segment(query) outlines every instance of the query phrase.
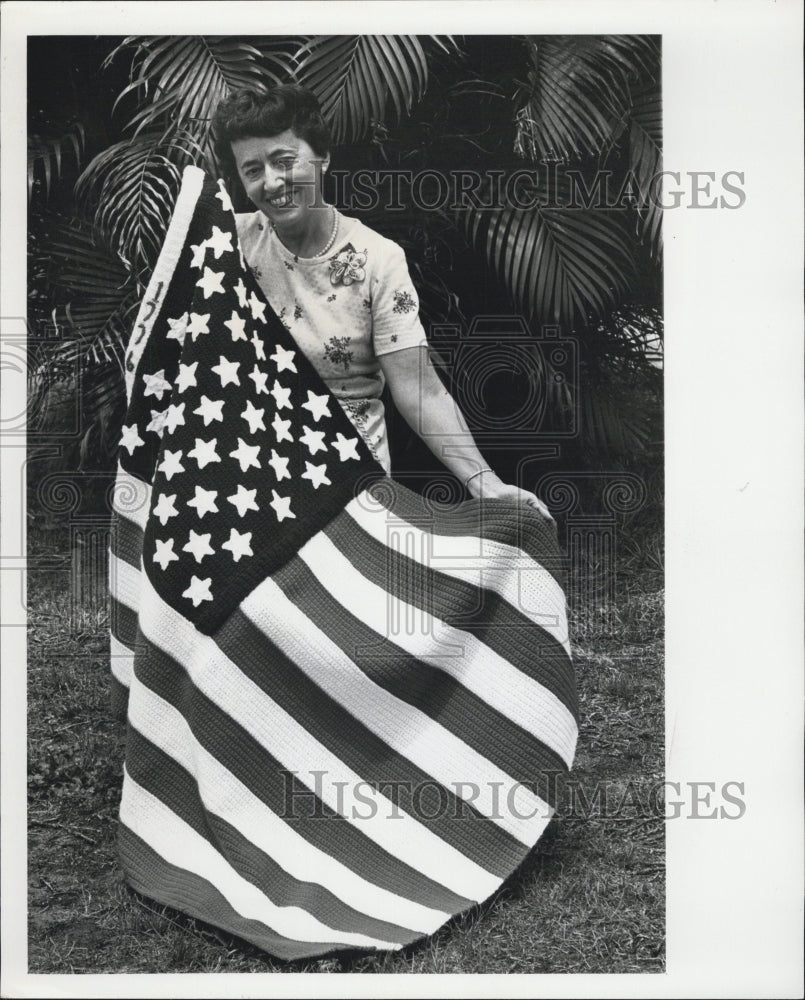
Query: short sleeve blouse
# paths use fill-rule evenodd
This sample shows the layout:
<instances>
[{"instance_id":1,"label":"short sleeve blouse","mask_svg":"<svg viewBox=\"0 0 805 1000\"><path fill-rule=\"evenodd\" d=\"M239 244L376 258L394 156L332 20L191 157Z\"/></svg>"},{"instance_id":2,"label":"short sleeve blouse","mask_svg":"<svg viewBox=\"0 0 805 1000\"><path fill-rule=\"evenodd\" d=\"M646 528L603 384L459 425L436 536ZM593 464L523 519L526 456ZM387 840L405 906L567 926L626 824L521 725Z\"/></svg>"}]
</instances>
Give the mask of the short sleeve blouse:
<instances>
[{"instance_id":1,"label":"short sleeve blouse","mask_svg":"<svg viewBox=\"0 0 805 1000\"><path fill-rule=\"evenodd\" d=\"M394 351L428 342L419 317L419 301L408 270L404 251L399 245L364 225L360 220L338 214L338 235L333 248L322 258L301 258L291 253L279 239L261 211L235 216L243 254L271 305L335 396L345 400L378 399L386 383L377 358Z\"/></svg>"}]
</instances>

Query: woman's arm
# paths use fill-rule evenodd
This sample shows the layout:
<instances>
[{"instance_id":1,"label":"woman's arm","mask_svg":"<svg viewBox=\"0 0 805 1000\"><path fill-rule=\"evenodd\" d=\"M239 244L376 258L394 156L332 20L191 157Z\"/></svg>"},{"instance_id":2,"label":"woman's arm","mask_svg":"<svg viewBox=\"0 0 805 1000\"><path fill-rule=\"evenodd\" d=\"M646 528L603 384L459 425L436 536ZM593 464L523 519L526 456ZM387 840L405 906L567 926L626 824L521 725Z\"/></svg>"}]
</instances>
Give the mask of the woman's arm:
<instances>
[{"instance_id":1,"label":"woman's arm","mask_svg":"<svg viewBox=\"0 0 805 1000\"><path fill-rule=\"evenodd\" d=\"M379 361L396 407L409 425L422 439L437 458L464 483L473 497L504 498L526 501L546 516L551 517L549 510L533 493L513 485L506 484L492 471L478 449L459 407L441 381L430 359L428 347L424 346L407 348L381 355Z\"/></svg>"}]
</instances>

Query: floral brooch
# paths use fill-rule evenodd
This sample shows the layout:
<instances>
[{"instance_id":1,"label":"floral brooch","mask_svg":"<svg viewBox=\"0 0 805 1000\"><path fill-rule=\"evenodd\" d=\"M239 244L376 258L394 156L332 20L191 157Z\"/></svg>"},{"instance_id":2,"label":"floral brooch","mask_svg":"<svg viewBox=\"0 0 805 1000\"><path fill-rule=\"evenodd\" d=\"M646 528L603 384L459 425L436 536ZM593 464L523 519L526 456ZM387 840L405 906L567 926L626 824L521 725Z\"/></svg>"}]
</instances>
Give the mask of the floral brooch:
<instances>
[{"instance_id":1,"label":"floral brooch","mask_svg":"<svg viewBox=\"0 0 805 1000\"><path fill-rule=\"evenodd\" d=\"M366 251L357 252L351 244L347 244L347 246L333 258L329 261L331 283L335 285L342 284L348 286L355 282L362 282L366 277L365 266L368 257Z\"/></svg>"}]
</instances>

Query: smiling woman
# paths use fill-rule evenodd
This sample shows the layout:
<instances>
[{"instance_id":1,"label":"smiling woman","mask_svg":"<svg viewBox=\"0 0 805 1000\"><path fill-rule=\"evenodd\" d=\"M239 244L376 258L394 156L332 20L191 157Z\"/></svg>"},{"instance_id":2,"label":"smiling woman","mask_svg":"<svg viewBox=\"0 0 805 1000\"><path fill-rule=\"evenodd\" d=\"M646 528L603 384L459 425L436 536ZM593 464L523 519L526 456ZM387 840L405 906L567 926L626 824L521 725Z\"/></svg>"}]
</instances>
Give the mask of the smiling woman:
<instances>
[{"instance_id":1,"label":"smiling woman","mask_svg":"<svg viewBox=\"0 0 805 1000\"><path fill-rule=\"evenodd\" d=\"M238 234L244 255L274 310L346 412L386 472L392 470L382 393L386 383L400 413L442 463L459 478L473 496L523 501L550 517L548 510L534 494L499 480L477 449L460 410L445 389L428 356L426 335L419 318L418 297L400 246L322 200L322 179L330 164L330 133L313 92L295 85L281 85L264 95L247 90L236 91L218 105L214 122L217 154L226 174L239 181L257 211L237 216Z\"/></svg>"}]
</instances>

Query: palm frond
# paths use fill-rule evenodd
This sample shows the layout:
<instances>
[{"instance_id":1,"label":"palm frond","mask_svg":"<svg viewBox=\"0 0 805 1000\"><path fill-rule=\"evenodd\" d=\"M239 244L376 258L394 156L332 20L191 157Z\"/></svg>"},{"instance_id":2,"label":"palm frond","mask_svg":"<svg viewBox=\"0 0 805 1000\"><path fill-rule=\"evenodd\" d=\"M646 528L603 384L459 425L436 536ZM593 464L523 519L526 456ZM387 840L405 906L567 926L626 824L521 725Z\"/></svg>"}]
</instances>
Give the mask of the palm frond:
<instances>
[{"instance_id":1,"label":"palm frond","mask_svg":"<svg viewBox=\"0 0 805 1000\"><path fill-rule=\"evenodd\" d=\"M76 187L77 202L87 211L93 207L96 225L105 233L113 249L138 273L153 264L162 244L180 182L180 166L199 159L201 152L191 135L183 133L169 142L163 142L160 133L143 133L132 139L113 144L93 159L79 178Z\"/></svg>"},{"instance_id":2,"label":"palm frond","mask_svg":"<svg viewBox=\"0 0 805 1000\"><path fill-rule=\"evenodd\" d=\"M475 243L484 245L488 261L505 285L513 302L533 323L560 323L567 330L586 324L591 316L603 316L628 286L633 267L629 238L618 213L538 206L532 209L466 210L465 222L470 239Z\"/></svg>"},{"instance_id":3,"label":"palm frond","mask_svg":"<svg viewBox=\"0 0 805 1000\"><path fill-rule=\"evenodd\" d=\"M122 361L141 293L135 280L123 263L103 241L97 230L81 220L57 217L49 220L47 244L42 249L46 264L46 279L59 303L54 309L53 317L57 326L65 327L69 332L51 360L55 366L84 365L88 363L113 362L122 369Z\"/></svg>"},{"instance_id":4,"label":"palm frond","mask_svg":"<svg viewBox=\"0 0 805 1000\"><path fill-rule=\"evenodd\" d=\"M615 379L584 379L579 393L580 411L580 433L583 444L599 457L604 454L611 454L633 458L647 449L652 439L652 412L642 399L635 399L634 388Z\"/></svg>"},{"instance_id":5,"label":"palm frond","mask_svg":"<svg viewBox=\"0 0 805 1000\"><path fill-rule=\"evenodd\" d=\"M163 37L133 36L126 38L108 58L107 63L123 50L133 50L129 84L118 97L118 103L129 94L136 95L141 105L129 122L135 137L146 131L163 130L163 134L178 130L189 130L202 144L208 138L216 105L233 89L245 88L260 92L288 77L292 68L290 52L294 40L256 39L257 45L235 36L186 35Z\"/></svg>"},{"instance_id":6,"label":"palm frond","mask_svg":"<svg viewBox=\"0 0 805 1000\"><path fill-rule=\"evenodd\" d=\"M662 246L662 210L659 203L656 179L662 168L662 111L660 95L654 86L648 85L634 91L629 137L630 167L636 178L640 192L638 208L643 236L649 241L653 257L659 256Z\"/></svg>"},{"instance_id":7,"label":"palm frond","mask_svg":"<svg viewBox=\"0 0 805 1000\"><path fill-rule=\"evenodd\" d=\"M599 154L610 142L629 105L629 85L650 67L654 42L651 36L628 35L612 36L532 36L527 41L530 68L527 86L519 90L516 99L519 106L515 118L517 129L515 148L518 153L536 162L549 158L567 160L575 156Z\"/></svg>"},{"instance_id":8,"label":"palm frond","mask_svg":"<svg viewBox=\"0 0 805 1000\"><path fill-rule=\"evenodd\" d=\"M303 85L313 90L321 102L324 115L330 121L335 142L356 141L368 132L372 121L383 120L390 99L398 120L410 112L414 103L422 98L428 83L428 68L427 57L417 36L360 35L356 36L314 36L305 41L296 54L295 78Z\"/></svg>"},{"instance_id":9,"label":"palm frond","mask_svg":"<svg viewBox=\"0 0 805 1000\"><path fill-rule=\"evenodd\" d=\"M37 131L27 133L27 167L28 199L31 199L38 169L41 168L45 182L45 196L49 199L55 166L55 178L61 177L63 152L70 148L74 154L76 166L80 165L86 137L83 125L77 120L59 123L42 120L37 123Z\"/></svg>"}]
</instances>

